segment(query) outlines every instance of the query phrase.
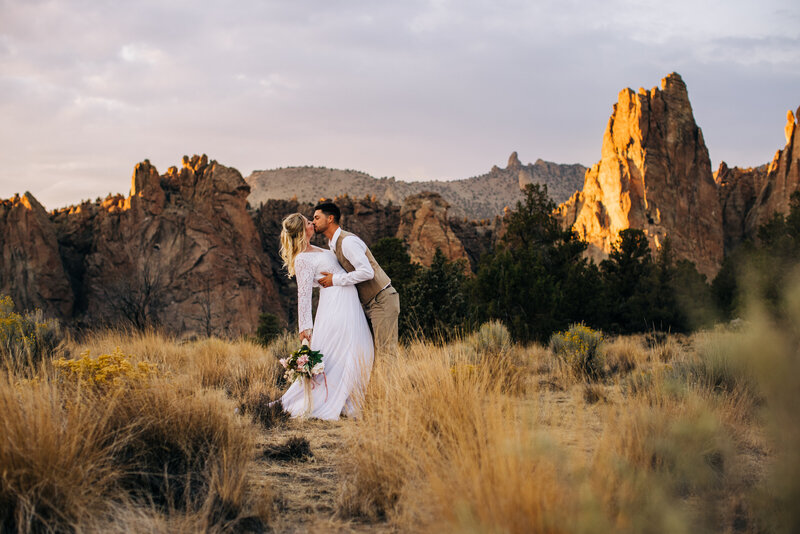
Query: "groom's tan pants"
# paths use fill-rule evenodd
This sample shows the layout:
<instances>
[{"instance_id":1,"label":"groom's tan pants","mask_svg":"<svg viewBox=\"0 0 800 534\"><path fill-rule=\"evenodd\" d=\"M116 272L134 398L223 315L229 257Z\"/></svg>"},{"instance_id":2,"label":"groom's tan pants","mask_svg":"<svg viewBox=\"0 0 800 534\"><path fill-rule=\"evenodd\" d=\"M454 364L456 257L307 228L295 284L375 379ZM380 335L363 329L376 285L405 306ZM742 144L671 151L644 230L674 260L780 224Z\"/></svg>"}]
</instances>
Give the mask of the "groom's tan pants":
<instances>
[{"instance_id":1,"label":"groom's tan pants","mask_svg":"<svg viewBox=\"0 0 800 534\"><path fill-rule=\"evenodd\" d=\"M396 354L398 342L398 319L400 308L398 292L390 286L380 292L365 305L365 311L372 327L375 347L375 356L386 356Z\"/></svg>"}]
</instances>

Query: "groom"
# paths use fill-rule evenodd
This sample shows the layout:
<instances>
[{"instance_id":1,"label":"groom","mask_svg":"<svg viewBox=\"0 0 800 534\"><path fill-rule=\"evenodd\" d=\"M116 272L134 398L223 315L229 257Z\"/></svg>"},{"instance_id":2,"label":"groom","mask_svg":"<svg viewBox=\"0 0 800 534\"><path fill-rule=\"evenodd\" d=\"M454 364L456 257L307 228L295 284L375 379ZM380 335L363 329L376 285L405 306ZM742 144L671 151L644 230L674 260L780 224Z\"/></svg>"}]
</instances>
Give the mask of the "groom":
<instances>
[{"instance_id":1,"label":"groom","mask_svg":"<svg viewBox=\"0 0 800 534\"><path fill-rule=\"evenodd\" d=\"M328 239L329 245L346 273L334 275L322 271L324 276L318 281L322 287L355 285L362 305L372 327L376 354L396 351L398 335L399 295L391 285L391 280L377 263L368 247L358 236L339 228L340 210L333 202L322 202L314 208L313 223L316 233L321 233Z\"/></svg>"}]
</instances>

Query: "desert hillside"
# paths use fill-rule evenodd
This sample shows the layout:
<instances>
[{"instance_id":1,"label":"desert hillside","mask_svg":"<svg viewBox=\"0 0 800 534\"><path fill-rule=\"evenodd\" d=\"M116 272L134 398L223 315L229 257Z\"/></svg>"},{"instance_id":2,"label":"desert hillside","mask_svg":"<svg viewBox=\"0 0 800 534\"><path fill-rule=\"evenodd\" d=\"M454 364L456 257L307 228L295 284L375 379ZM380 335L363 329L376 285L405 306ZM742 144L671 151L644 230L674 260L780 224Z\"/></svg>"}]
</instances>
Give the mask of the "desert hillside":
<instances>
[{"instance_id":1,"label":"desert hillside","mask_svg":"<svg viewBox=\"0 0 800 534\"><path fill-rule=\"evenodd\" d=\"M470 178L450 181L435 181L408 182L392 178L376 178L360 171L332 169L321 167L291 167L253 172L246 180L252 189L248 201L255 206L270 199L290 199L296 197L298 201L313 202L322 197L329 198L346 195L357 197L373 196L379 201L401 204L408 196L426 191L439 193L451 206L452 215L474 219L492 218L502 213L505 206L513 206L523 198L519 189L528 183L546 183L550 195L556 203L564 202L582 186L586 168L579 164L556 164L539 159L534 163L522 164L514 151L505 168L494 167L487 173Z\"/></svg>"}]
</instances>

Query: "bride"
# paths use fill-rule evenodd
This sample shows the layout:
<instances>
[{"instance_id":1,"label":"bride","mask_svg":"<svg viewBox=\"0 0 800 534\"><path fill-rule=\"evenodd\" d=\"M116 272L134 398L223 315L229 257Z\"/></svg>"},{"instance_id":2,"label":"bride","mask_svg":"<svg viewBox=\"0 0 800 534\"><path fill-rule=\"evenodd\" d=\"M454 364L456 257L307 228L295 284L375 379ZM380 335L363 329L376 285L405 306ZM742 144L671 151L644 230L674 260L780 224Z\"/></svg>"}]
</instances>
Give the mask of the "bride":
<instances>
[{"instance_id":1,"label":"bride","mask_svg":"<svg viewBox=\"0 0 800 534\"><path fill-rule=\"evenodd\" d=\"M309 337L311 349L322 353L326 377L317 376L312 391L312 417L336 421L342 413L350 417L358 415L362 404L374 357L373 339L354 285L321 287L316 315L312 323L312 287L320 287L317 281L322 277L321 272L339 273L344 271L332 251L313 246L309 242L314 233L313 223L298 212L284 218L280 238L280 253L290 277L296 276L298 292L298 322L301 339ZM302 416L306 411L306 398L303 383L299 380L294 382L281 398L282 407L293 417Z\"/></svg>"}]
</instances>

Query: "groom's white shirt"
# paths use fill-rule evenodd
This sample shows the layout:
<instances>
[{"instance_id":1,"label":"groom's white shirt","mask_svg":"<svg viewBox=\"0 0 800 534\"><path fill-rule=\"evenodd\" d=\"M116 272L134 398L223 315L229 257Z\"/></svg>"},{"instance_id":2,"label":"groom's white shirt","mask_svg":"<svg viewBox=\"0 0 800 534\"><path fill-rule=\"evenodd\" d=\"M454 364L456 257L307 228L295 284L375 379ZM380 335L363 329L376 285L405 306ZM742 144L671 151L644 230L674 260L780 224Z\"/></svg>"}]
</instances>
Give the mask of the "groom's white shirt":
<instances>
[{"instance_id":1,"label":"groom's white shirt","mask_svg":"<svg viewBox=\"0 0 800 534\"><path fill-rule=\"evenodd\" d=\"M332 279L332 284L337 286L352 285L374 278L374 271L366 255L367 246L359 237L353 235L345 237L342 242L342 253L353 266L354 272L333 274ZM342 230L338 228L332 237L329 243L329 248L335 252L336 246Z\"/></svg>"}]
</instances>

